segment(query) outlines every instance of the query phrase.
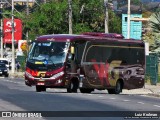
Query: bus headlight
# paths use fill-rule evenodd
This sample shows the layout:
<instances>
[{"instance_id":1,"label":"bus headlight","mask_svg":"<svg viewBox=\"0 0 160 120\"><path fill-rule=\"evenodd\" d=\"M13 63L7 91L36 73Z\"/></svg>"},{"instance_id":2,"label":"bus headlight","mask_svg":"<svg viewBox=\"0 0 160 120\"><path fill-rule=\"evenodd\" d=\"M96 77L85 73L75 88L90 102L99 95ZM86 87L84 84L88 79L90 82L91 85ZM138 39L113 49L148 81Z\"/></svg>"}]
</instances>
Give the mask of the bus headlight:
<instances>
[{"instance_id":1,"label":"bus headlight","mask_svg":"<svg viewBox=\"0 0 160 120\"><path fill-rule=\"evenodd\" d=\"M33 79L35 78L30 74L31 73L25 72L25 73L25 74L28 78Z\"/></svg>"},{"instance_id":2,"label":"bus headlight","mask_svg":"<svg viewBox=\"0 0 160 120\"><path fill-rule=\"evenodd\" d=\"M61 72L60 72L56 74L51 77L52 79L56 79L63 75L64 75L64 71L63 71Z\"/></svg>"}]
</instances>

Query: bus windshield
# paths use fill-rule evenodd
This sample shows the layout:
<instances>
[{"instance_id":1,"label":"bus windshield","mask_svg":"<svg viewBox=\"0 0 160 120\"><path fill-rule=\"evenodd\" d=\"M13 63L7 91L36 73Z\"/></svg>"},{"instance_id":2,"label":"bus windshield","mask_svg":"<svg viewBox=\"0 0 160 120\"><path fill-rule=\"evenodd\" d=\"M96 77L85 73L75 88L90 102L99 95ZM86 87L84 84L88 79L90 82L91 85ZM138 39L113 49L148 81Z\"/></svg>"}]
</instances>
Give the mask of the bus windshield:
<instances>
[{"instance_id":1,"label":"bus windshield","mask_svg":"<svg viewBox=\"0 0 160 120\"><path fill-rule=\"evenodd\" d=\"M33 42L32 46L29 53L28 60L30 62L43 62L45 64L63 64L65 61L66 55L68 51L69 43L67 42Z\"/></svg>"}]
</instances>

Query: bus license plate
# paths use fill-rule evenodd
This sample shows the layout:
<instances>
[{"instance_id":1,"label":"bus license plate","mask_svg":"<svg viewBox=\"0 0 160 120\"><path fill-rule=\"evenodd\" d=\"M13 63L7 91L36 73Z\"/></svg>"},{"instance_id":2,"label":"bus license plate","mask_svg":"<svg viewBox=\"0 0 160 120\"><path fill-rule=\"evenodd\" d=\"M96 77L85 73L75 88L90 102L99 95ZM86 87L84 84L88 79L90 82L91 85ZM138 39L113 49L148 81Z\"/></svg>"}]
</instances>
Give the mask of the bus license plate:
<instances>
[{"instance_id":1,"label":"bus license plate","mask_svg":"<svg viewBox=\"0 0 160 120\"><path fill-rule=\"evenodd\" d=\"M42 82L38 82L37 85L46 85Z\"/></svg>"}]
</instances>

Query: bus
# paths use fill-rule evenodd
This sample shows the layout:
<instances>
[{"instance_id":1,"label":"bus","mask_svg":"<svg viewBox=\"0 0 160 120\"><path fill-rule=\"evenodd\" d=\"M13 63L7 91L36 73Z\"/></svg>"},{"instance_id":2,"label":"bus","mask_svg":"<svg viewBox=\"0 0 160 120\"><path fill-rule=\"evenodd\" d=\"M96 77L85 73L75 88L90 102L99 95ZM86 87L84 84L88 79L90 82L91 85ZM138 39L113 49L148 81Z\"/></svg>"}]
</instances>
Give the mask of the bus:
<instances>
[{"instance_id":1,"label":"bus","mask_svg":"<svg viewBox=\"0 0 160 120\"><path fill-rule=\"evenodd\" d=\"M67 92L75 92L79 89L81 93L90 93L96 89L101 90L108 90L108 94L120 94L122 91L122 89L132 89L141 88L144 86L145 64L145 43L141 40L125 39L121 34L111 33L88 33L90 32L78 35L70 34L63 34L43 35L39 37L32 43L28 56L26 64L25 77L25 84L29 86L35 86L37 92L46 91L46 88L66 88Z\"/></svg>"}]
</instances>

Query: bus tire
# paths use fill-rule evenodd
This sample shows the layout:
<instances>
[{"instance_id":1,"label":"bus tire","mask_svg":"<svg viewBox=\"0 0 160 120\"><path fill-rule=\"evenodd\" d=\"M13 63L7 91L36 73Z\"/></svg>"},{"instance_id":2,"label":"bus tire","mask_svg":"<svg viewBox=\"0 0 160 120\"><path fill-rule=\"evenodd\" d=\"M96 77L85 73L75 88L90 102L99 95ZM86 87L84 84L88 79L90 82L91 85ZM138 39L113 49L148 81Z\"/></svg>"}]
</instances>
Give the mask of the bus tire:
<instances>
[{"instance_id":1,"label":"bus tire","mask_svg":"<svg viewBox=\"0 0 160 120\"><path fill-rule=\"evenodd\" d=\"M83 93L90 93L95 90L93 89L80 88L80 92Z\"/></svg>"},{"instance_id":2,"label":"bus tire","mask_svg":"<svg viewBox=\"0 0 160 120\"><path fill-rule=\"evenodd\" d=\"M108 93L111 94L118 94L122 92L122 84L120 80L118 80L116 84L116 85L115 89L108 89Z\"/></svg>"},{"instance_id":3,"label":"bus tire","mask_svg":"<svg viewBox=\"0 0 160 120\"><path fill-rule=\"evenodd\" d=\"M36 86L36 92L41 92L42 90L41 91L41 86Z\"/></svg>"},{"instance_id":4,"label":"bus tire","mask_svg":"<svg viewBox=\"0 0 160 120\"><path fill-rule=\"evenodd\" d=\"M67 89L68 94L69 93L73 93L71 92L76 93L77 93L78 86L78 82L76 80L72 80L69 85Z\"/></svg>"},{"instance_id":5,"label":"bus tire","mask_svg":"<svg viewBox=\"0 0 160 120\"><path fill-rule=\"evenodd\" d=\"M114 89L108 89L108 93L110 94L114 94Z\"/></svg>"},{"instance_id":6,"label":"bus tire","mask_svg":"<svg viewBox=\"0 0 160 120\"><path fill-rule=\"evenodd\" d=\"M46 87L44 85L42 88L42 91L46 92Z\"/></svg>"},{"instance_id":7,"label":"bus tire","mask_svg":"<svg viewBox=\"0 0 160 120\"><path fill-rule=\"evenodd\" d=\"M46 91L46 87L44 86L36 86L36 92Z\"/></svg>"},{"instance_id":8,"label":"bus tire","mask_svg":"<svg viewBox=\"0 0 160 120\"><path fill-rule=\"evenodd\" d=\"M122 92L122 85L121 81L118 80L116 84L115 93L116 94L118 94Z\"/></svg>"}]
</instances>

